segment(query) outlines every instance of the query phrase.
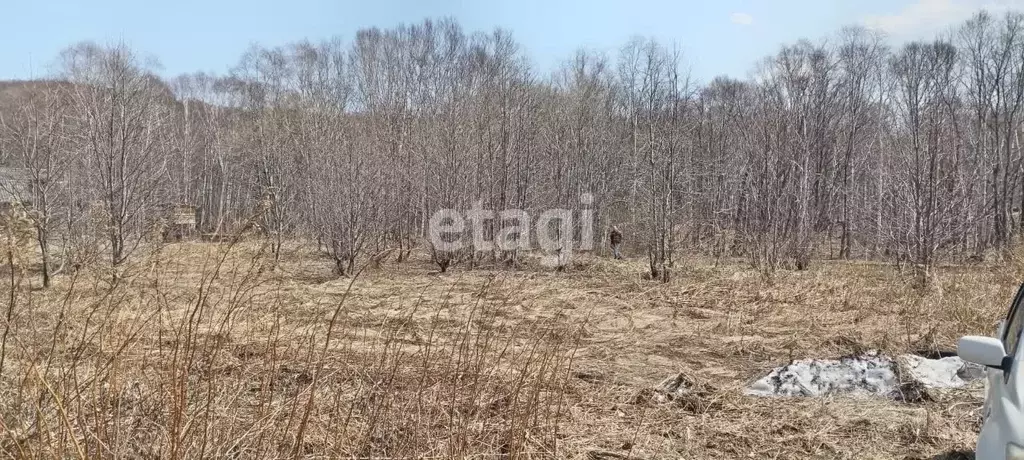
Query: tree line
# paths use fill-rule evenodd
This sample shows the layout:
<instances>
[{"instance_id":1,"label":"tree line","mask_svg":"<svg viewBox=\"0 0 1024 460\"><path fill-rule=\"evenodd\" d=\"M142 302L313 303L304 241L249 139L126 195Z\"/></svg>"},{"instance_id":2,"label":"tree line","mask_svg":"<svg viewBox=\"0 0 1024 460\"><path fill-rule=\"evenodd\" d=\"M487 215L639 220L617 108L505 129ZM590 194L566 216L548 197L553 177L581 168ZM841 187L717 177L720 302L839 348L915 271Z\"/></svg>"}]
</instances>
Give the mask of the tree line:
<instances>
[{"instance_id":1,"label":"tree line","mask_svg":"<svg viewBox=\"0 0 1024 460\"><path fill-rule=\"evenodd\" d=\"M23 172L44 276L100 260L116 268L165 222L167 204L196 205L200 233L229 234L251 228L268 238L276 254L287 239L307 238L334 261L338 275L351 275L359 259L389 251L400 262L423 243L431 215L440 208L467 209L477 201L490 210L519 209L534 214L548 208L585 209L595 217L598 236L612 224L621 226L634 253L647 254L652 278L668 281L679 250L745 258L762 269L806 268L815 257L884 258L926 269L940 260L976 258L1011 244L1022 223L1019 210L1024 202L1021 145L1024 92L1024 15L1014 12L997 17L983 12L935 39L893 47L878 33L852 26L818 41L801 40L760 61L748 79L720 77L704 84L691 78L679 48L636 37L612 54L580 49L549 76L536 71L509 31L467 32L451 19L360 31L350 40L304 41L279 47L252 46L226 75L192 74L161 80L153 63L124 45L76 44L59 54L53 74L43 81L0 83L0 162ZM483 260L518 265L520 251L497 248L487 251L429 251L440 268ZM488 223L491 239L503 223Z\"/></svg>"}]
</instances>

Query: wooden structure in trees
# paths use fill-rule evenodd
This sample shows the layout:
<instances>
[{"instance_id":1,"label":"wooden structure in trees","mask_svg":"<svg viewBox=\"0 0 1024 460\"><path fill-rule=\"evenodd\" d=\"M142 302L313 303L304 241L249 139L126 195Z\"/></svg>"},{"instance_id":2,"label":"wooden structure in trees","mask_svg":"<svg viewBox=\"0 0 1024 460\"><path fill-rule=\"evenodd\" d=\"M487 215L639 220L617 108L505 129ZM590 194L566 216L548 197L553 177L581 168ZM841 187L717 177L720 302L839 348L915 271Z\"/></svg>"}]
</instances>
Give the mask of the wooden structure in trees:
<instances>
[{"instance_id":1,"label":"wooden structure in trees","mask_svg":"<svg viewBox=\"0 0 1024 460\"><path fill-rule=\"evenodd\" d=\"M178 203L167 206L167 214L163 234L164 241L180 241L194 237L196 233L197 229L199 207L188 204Z\"/></svg>"},{"instance_id":2,"label":"wooden structure in trees","mask_svg":"<svg viewBox=\"0 0 1024 460\"><path fill-rule=\"evenodd\" d=\"M0 211L4 211L9 210L16 205L20 205L27 208L32 206L32 183L28 169L8 167L0 167Z\"/></svg>"}]
</instances>

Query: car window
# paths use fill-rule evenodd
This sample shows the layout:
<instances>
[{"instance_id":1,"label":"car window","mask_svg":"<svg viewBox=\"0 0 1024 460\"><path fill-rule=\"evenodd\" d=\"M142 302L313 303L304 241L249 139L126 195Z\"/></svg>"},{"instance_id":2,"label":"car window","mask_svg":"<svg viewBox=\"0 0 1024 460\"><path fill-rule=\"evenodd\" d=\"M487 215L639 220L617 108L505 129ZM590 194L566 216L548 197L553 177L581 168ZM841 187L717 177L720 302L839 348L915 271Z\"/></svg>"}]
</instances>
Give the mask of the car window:
<instances>
[{"instance_id":1,"label":"car window","mask_svg":"<svg viewBox=\"0 0 1024 460\"><path fill-rule=\"evenodd\" d=\"M1024 312L1021 307L1022 301L1024 298L1024 284L1022 284L1017 293L1014 299L1009 312L1006 325L1002 339L1005 351L1010 356L1015 356L1020 339L1022 328L1024 328Z\"/></svg>"}]
</instances>

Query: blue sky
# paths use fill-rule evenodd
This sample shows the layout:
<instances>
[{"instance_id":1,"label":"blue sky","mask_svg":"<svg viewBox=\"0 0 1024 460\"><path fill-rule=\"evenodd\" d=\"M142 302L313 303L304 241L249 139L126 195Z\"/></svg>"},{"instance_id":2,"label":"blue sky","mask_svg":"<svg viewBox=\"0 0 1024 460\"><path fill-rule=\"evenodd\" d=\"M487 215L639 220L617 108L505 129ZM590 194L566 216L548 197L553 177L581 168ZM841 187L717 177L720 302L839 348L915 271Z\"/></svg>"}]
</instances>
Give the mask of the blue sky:
<instances>
[{"instance_id":1,"label":"blue sky","mask_svg":"<svg viewBox=\"0 0 1024 460\"><path fill-rule=\"evenodd\" d=\"M412 0L343 1L339 0L181 0L173 1L103 0L79 1L65 0L0 0L0 79L22 79L45 74L60 49L84 39L105 43L124 41L144 55L158 58L165 76L197 71L225 73L252 42L273 47L304 38L315 40L339 36L348 41L360 27L385 27L445 16L455 17L467 31L488 30L498 26L511 30L540 73L547 74L580 47L613 53L633 35L652 37L667 44L674 42L680 44L695 77L705 82L719 73L744 78L759 59L800 38L823 38L845 25L864 25L885 31L893 42L929 36L959 22L983 7L995 12L1024 8L1024 0L729 0L711 1L681 0L510 0L506 1Z\"/></svg>"}]
</instances>

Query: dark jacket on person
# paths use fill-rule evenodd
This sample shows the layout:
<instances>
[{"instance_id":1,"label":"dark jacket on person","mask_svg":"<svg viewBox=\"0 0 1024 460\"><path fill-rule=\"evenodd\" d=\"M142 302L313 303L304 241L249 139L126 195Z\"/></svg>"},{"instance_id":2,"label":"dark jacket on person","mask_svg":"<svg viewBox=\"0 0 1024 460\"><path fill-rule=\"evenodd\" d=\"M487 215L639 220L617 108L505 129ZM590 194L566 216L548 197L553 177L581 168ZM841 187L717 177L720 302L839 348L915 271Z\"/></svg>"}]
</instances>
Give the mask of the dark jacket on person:
<instances>
[{"instance_id":1,"label":"dark jacket on person","mask_svg":"<svg viewBox=\"0 0 1024 460\"><path fill-rule=\"evenodd\" d=\"M622 238L623 238L622 234L619 230L613 229L610 234L610 243L613 245L618 245L622 243Z\"/></svg>"}]
</instances>

